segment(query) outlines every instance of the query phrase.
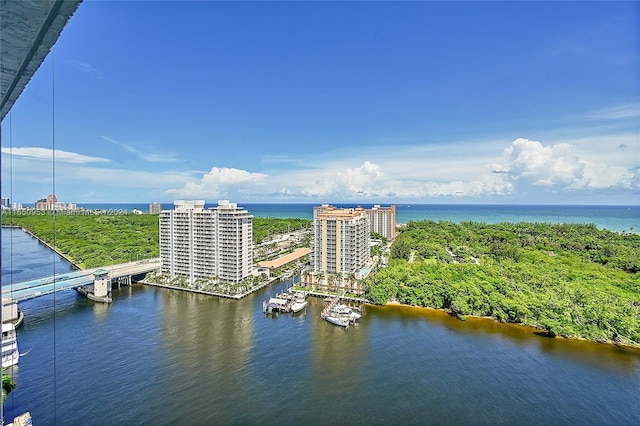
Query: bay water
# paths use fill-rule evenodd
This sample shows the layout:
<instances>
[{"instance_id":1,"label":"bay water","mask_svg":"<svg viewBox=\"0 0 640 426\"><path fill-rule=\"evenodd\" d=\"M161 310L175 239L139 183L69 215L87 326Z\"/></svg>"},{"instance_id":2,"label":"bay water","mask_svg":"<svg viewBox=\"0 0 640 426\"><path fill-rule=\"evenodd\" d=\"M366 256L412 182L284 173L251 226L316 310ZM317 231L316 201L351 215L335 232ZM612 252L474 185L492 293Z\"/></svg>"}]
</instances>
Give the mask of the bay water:
<instances>
[{"instance_id":1,"label":"bay water","mask_svg":"<svg viewBox=\"0 0 640 426\"><path fill-rule=\"evenodd\" d=\"M4 420L30 410L35 424L91 425L124 424L526 424L640 424L640 351L603 344L541 337L534 329L472 318L462 322L438 311L398 306L366 306L359 324L344 330L319 318L325 301L311 297L306 311L296 315L264 316L261 302L292 284L286 280L238 301L148 287L141 284L114 290L112 305L96 304L70 290L20 303L26 320L18 332L19 351L25 354L11 372L18 386L3 405ZM70 271L70 265L21 230L2 229L2 285ZM591 215L585 221L603 228L613 215ZM533 215L534 222L562 216L557 212L546 210L548 216ZM627 231L638 218L614 219Z\"/></svg>"}]
</instances>

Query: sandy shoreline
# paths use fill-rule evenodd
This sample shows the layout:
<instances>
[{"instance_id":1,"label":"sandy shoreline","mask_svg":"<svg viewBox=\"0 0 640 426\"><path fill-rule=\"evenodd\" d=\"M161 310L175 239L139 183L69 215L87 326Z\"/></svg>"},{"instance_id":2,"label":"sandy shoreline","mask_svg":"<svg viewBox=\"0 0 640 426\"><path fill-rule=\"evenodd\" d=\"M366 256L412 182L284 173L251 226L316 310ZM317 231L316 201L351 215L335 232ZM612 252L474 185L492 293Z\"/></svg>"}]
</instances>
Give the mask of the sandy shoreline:
<instances>
[{"instance_id":1,"label":"sandy shoreline","mask_svg":"<svg viewBox=\"0 0 640 426\"><path fill-rule=\"evenodd\" d=\"M390 307L399 307L438 314L440 316L456 319L455 315L444 309L428 307L414 306L401 303L397 301L389 301L383 306ZM512 326L524 329L529 329L535 333L545 333L544 329L531 325L520 323L501 322L493 317L487 316L463 315L468 319L490 322L496 324ZM567 337L559 336L553 337L549 336L545 336L545 338L572 341L580 341L601 344L618 347L626 349L640 350L640 345L632 344L628 344L610 341L605 342L577 337ZM463 324L466 321L457 320ZM372 305L376 307L380 305Z\"/></svg>"}]
</instances>

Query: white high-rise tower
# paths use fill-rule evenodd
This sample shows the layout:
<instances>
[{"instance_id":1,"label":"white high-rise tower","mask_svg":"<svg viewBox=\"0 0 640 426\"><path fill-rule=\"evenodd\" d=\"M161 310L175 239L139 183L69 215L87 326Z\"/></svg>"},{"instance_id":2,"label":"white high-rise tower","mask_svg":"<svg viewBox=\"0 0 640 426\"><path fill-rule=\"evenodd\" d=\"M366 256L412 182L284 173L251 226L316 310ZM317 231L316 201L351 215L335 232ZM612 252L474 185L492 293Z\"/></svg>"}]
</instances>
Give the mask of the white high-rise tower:
<instances>
[{"instance_id":1,"label":"white high-rise tower","mask_svg":"<svg viewBox=\"0 0 640 426\"><path fill-rule=\"evenodd\" d=\"M173 210L165 210L160 213L160 238L161 272L170 274L171 278L184 275L192 284L197 278L208 279L219 279L226 282L238 282L250 275L253 267L253 255L252 216L246 210L227 200L220 200L216 208L204 209L205 200L176 200Z\"/></svg>"}]
</instances>

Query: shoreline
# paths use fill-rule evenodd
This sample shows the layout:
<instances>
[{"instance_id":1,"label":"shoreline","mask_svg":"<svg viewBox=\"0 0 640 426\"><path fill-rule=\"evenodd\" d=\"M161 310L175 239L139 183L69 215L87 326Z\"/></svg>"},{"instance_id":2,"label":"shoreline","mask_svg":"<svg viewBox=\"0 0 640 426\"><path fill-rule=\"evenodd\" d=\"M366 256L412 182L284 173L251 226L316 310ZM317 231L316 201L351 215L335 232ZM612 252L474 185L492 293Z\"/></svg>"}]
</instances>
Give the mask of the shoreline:
<instances>
[{"instance_id":1,"label":"shoreline","mask_svg":"<svg viewBox=\"0 0 640 426\"><path fill-rule=\"evenodd\" d=\"M3 224L2 228L20 229L27 234L33 238L34 238L57 254L72 265L76 270L83 270L85 269L75 263L75 261L65 254L61 252L47 242L43 240L30 230L21 226L17 225L7 225Z\"/></svg>"},{"instance_id":2,"label":"shoreline","mask_svg":"<svg viewBox=\"0 0 640 426\"><path fill-rule=\"evenodd\" d=\"M558 337L563 340L581 341L606 344L612 346L636 350L640 350L640 343L625 343L608 340L598 340L581 337L553 336L546 335L546 330L531 324L508 322L502 322L491 316L480 316L479 315L460 315L464 318L458 318L459 322L467 318L487 320L497 324L508 324L520 327L530 327L538 332L538 335L550 338ZM270 281L264 284L239 295L230 295L185 288L174 286L143 282L143 284L183 291L187 291L191 292L232 299L240 299L271 284L274 281ZM77 270L85 270L77 264L68 256L62 253L51 245L37 236L37 235L28 229L19 225L2 224L2 228L11 228L20 229L27 234L53 251L65 260ZM408 305L395 301L389 301L384 305L376 305L368 303L372 306L399 306L409 308L438 311L443 313L450 317L457 316L445 309L438 308Z\"/></svg>"},{"instance_id":3,"label":"shoreline","mask_svg":"<svg viewBox=\"0 0 640 426\"><path fill-rule=\"evenodd\" d=\"M510 325L523 329L530 328L534 334L537 334L541 337L562 341L566 341L587 342L597 344L601 344L624 349L628 349L636 351L640 351L640 344L629 344L611 341L600 341L579 337L549 336L543 329L529 324L509 322L501 322L490 316L468 315L464 315L464 317L493 323L503 325ZM394 307L407 308L438 313L460 322L464 322L449 311L445 309L441 308L426 307L409 305L401 303L397 301L389 301L384 305L378 305L367 303L368 305L378 307Z\"/></svg>"},{"instance_id":4,"label":"shoreline","mask_svg":"<svg viewBox=\"0 0 640 426\"><path fill-rule=\"evenodd\" d=\"M228 294L212 292L204 290L194 289L196 288L181 287L168 284L155 283L144 279L136 282L137 283L150 286L172 290L176 290L191 293L236 300L242 299L276 282L281 280L280 277L274 277L246 291L247 292L232 295Z\"/></svg>"}]
</instances>

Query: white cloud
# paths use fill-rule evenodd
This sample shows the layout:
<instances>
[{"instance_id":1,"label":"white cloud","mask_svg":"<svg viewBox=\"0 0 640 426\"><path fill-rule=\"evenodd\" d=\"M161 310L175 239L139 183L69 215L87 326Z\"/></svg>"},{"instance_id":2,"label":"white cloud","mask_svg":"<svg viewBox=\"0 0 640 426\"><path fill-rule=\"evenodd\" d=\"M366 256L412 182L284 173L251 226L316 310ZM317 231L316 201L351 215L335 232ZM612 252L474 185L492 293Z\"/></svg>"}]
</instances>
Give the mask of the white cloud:
<instances>
[{"instance_id":1,"label":"white cloud","mask_svg":"<svg viewBox=\"0 0 640 426\"><path fill-rule=\"evenodd\" d=\"M269 195L286 199L305 198L340 200L411 199L425 199L433 197L467 197L476 198L502 196L539 196L542 201L550 193L617 189L627 191L637 188L637 160L629 159L634 143L626 138L606 139L615 144L616 153L605 155L611 149L602 148L602 139L579 140L580 148L568 142L546 145L538 141L520 138L513 141L505 148L492 141L482 144L452 144L445 147L385 147L367 151L364 155L342 151L325 157L324 161L317 159L312 162L314 169L280 171L269 176L268 185L279 189Z\"/></svg>"},{"instance_id":2,"label":"white cloud","mask_svg":"<svg viewBox=\"0 0 640 426\"><path fill-rule=\"evenodd\" d=\"M635 119L640 118L640 104L636 103L631 103L629 104L620 105L603 109L584 115L582 118L586 120L612 120Z\"/></svg>"},{"instance_id":3,"label":"white cloud","mask_svg":"<svg viewBox=\"0 0 640 426\"><path fill-rule=\"evenodd\" d=\"M285 182L280 178L279 190L272 195L288 198L295 197L325 198L335 200L374 200L382 198L414 199L418 198L451 196L456 197L509 194L513 188L505 176L492 173L489 167L471 168L480 172L467 180L458 179L459 166L450 168L448 178L440 171L436 172L425 164L430 161L416 159L410 167L403 168L400 163L392 162L383 166L367 160L357 167L328 171L320 170L314 173L315 179L309 181L310 171L288 173ZM386 172L389 167L390 173ZM432 172L436 177L431 176Z\"/></svg>"},{"instance_id":4,"label":"white cloud","mask_svg":"<svg viewBox=\"0 0 640 426\"><path fill-rule=\"evenodd\" d=\"M583 177L584 164L580 163L579 159L570 153L571 146L567 144L559 144L552 146L543 146L540 142L519 138L512 142L511 146L507 147L504 151L511 175L515 179L525 179L535 185L549 186L559 184L566 185Z\"/></svg>"},{"instance_id":5,"label":"white cloud","mask_svg":"<svg viewBox=\"0 0 640 426\"><path fill-rule=\"evenodd\" d=\"M110 162L110 160L104 158L88 156L76 153L59 150L52 150L47 148L35 147L11 148L2 147L2 154L11 155L15 158L26 160L45 161L51 161L54 157L56 162L61 162L79 164L105 162Z\"/></svg>"},{"instance_id":6,"label":"white cloud","mask_svg":"<svg viewBox=\"0 0 640 426\"><path fill-rule=\"evenodd\" d=\"M599 162L585 161L584 178L581 183L587 187L596 189L620 187L620 188L629 189L633 188L634 174L635 173L623 167L612 166Z\"/></svg>"},{"instance_id":7,"label":"white cloud","mask_svg":"<svg viewBox=\"0 0 640 426\"><path fill-rule=\"evenodd\" d=\"M299 158L283 155L267 155L262 157L262 162L267 163L287 163L287 164L291 163L293 164L302 162L300 158Z\"/></svg>"},{"instance_id":8,"label":"white cloud","mask_svg":"<svg viewBox=\"0 0 640 426\"><path fill-rule=\"evenodd\" d=\"M223 198L240 201L267 201L360 202L365 203L419 200L449 197L457 199L491 200L502 199L506 202L525 199L531 202L563 202L570 193L573 201L596 196L605 198L610 194L618 199L632 199L640 187L638 150L640 142L630 134L606 137L592 137L547 143L526 139L461 142L444 145L425 145L343 149L315 155L311 158L300 157L298 162L260 172L235 168L213 167L208 171L175 171L155 172L97 167L91 164L57 168L57 186L70 188L81 187L85 193L92 190L108 194L118 190L120 195L142 193L157 199L202 198L212 200ZM52 151L40 148L19 148L21 155L14 155L12 175L15 181L40 185L49 184L51 176L49 168L34 166L33 160L50 160ZM67 153L56 153L57 160L95 162L108 160Z\"/></svg>"},{"instance_id":9,"label":"white cloud","mask_svg":"<svg viewBox=\"0 0 640 426\"><path fill-rule=\"evenodd\" d=\"M366 160L361 166L351 169L346 169L338 173L333 183L335 193L343 194L356 194L367 197L377 195L379 189L384 182L382 174L379 166Z\"/></svg>"},{"instance_id":10,"label":"white cloud","mask_svg":"<svg viewBox=\"0 0 640 426\"><path fill-rule=\"evenodd\" d=\"M527 184L565 190L616 188L631 189L634 178L634 172L628 168L620 165L614 165L577 155L576 150L571 144L562 143L548 146L544 146L541 142L520 138L513 141L504 151L506 165L502 169L508 171L511 179L519 184Z\"/></svg>"},{"instance_id":11,"label":"white cloud","mask_svg":"<svg viewBox=\"0 0 640 426\"><path fill-rule=\"evenodd\" d=\"M563 144L569 144L573 153L577 156L588 159L596 159L607 164L623 166L627 168L631 168L640 161L640 139L637 133L622 133L614 135L592 136L578 138L564 139L556 139L548 141L550 145Z\"/></svg>"},{"instance_id":12,"label":"white cloud","mask_svg":"<svg viewBox=\"0 0 640 426\"><path fill-rule=\"evenodd\" d=\"M174 162L179 161L177 154L169 153L162 153L150 151L143 151L129 145L122 143L111 138L103 135L102 136L103 139L113 144L122 148L126 151L133 154L146 161L151 162Z\"/></svg>"},{"instance_id":13,"label":"white cloud","mask_svg":"<svg viewBox=\"0 0 640 426\"><path fill-rule=\"evenodd\" d=\"M75 60L65 60L64 62L69 65L70 65L77 70L90 76L98 79L103 77L102 71L98 69L87 63L81 61Z\"/></svg>"},{"instance_id":14,"label":"white cloud","mask_svg":"<svg viewBox=\"0 0 640 426\"><path fill-rule=\"evenodd\" d=\"M503 195L510 194L513 190L513 186L508 180L501 176L483 175L472 181L455 181L443 183L431 182L424 183L424 195L430 197L479 197L489 195Z\"/></svg>"},{"instance_id":15,"label":"white cloud","mask_svg":"<svg viewBox=\"0 0 640 426\"><path fill-rule=\"evenodd\" d=\"M251 189L253 185L264 183L267 179L268 175L260 173L254 173L243 170L232 168L223 168L213 167L210 172L206 173L202 178L197 181L188 181L182 188L165 190L165 194L180 198L215 198L221 196L226 195L230 189L238 190L242 191Z\"/></svg>"}]
</instances>

